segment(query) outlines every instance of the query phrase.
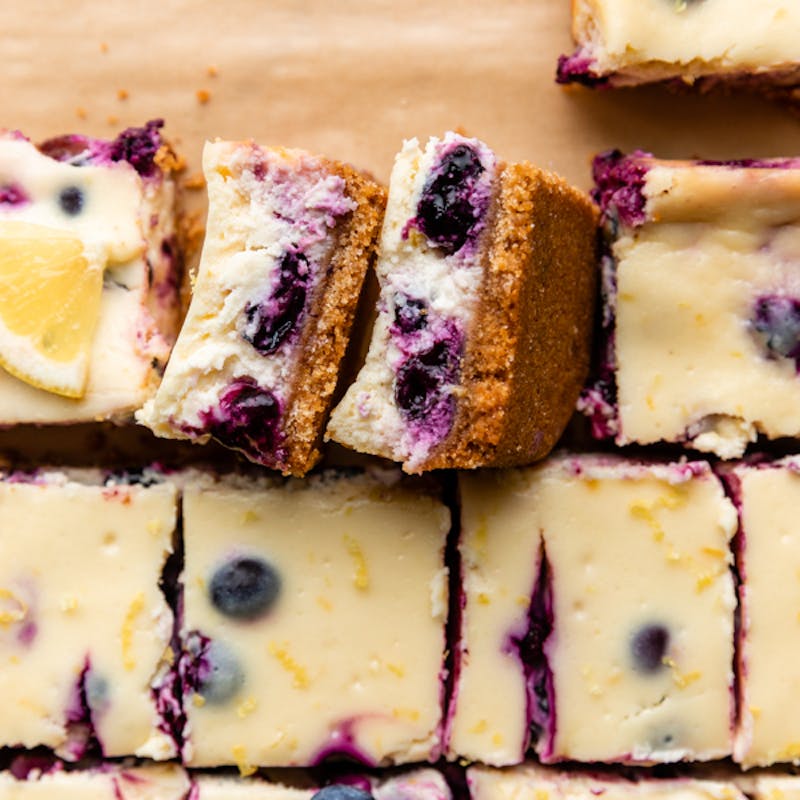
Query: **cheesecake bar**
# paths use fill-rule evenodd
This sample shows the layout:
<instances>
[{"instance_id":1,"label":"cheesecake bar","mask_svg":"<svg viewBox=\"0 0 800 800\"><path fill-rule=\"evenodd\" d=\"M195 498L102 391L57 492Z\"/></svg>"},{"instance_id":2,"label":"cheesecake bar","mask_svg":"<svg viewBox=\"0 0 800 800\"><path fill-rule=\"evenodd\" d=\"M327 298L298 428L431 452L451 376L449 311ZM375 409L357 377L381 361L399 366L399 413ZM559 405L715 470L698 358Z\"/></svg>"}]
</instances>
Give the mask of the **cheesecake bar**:
<instances>
[{"instance_id":1,"label":"cheesecake bar","mask_svg":"<svg viewBox=\"0 0 800 800\"><path fill-rule=\"evenodd\" d=\"M138 766L105 763L100 767L77 771L67 771L57 768L45 772L37 769L18 771L16 762L12 762L11 770L0 772L0 800L185 800L189 794L190 782L186 772L176 765L158 765Z\"/></svg>"},{"instance_id":2,"label":"cheesecake bar","mask_svg":"<svg viewBox=\"0 0 800 800\"><path fill-rule=\"evenodd\" d=\"M159 390L137 418L160 436L206 442L212 437L253 461L295 475L303 475L320 457L320 444L349 337L362 284L374 250L385 203L384 190L352 167L296 150L261 147L252 142L207 142L202 160L210 199L206 237L188 314Z\"/></svg>"},{"instance_id":3,"label":"cheesecake bar","mask_svg":"<svg viewBox=\"0 0 800 800\"><path fill-rule=\"evenodd\" d=\"M506 165L483 142L450 132L441 139L431 138L423 149L415 138L405 143L394 164L376 271L381 285L377 317L365 365L332 415L326 437L353 449L402 462L405 471L527 464L547 454L570 418L587 370L594 295L595 213L588 199L555 176L526 163Z\"/></svg>"},{"instance_id":4,"label":"cheesecake bar","mask_svg":"<svg viewBox=\"0 0 800 800\"><path fill-rule=\"evenodd\" d=\"M257 777L246 779L202 773L196 774L194 781L194 800L451 800L452 795L449 786L441 773L431 768L423 768L377 777L360 774L345 774L322 786L317 785L311 776L305 774L275 777L270 774L266 780Z\"/></svg>"},{"instance_id":5,"label":"cheesecake bar","mask_svg":"<svg viewBox=\"0 0 800 800\"><path fill-rule=\"evenodd\" d=\"M739 629L739 720L734 753L735 759L746 767L764 766L780 762L800 763L800 726L792 704L800 691L800 670L793 657L800 642L800 581L800 531L796 511L800 502L800 457L791 458L755 465L739 464L727 473L740 513L740 533L737 540L738 571L741 577L740 596L741 618Z\"/></svg>"},{"instance_id":6,"label":"cheesecake bar","mask_svg":"<svg viewBox=\"0 0 800 800\"><path fill-rule=\"evenodd\" d=\"M617 444L675 442L725 458L737 458L760 433L769 438L800 436L800 160L783 159L735 162L663 161L641 151L627 156L612 151L595 159L596 197L602 208L605 234L603 268L605 348L594 380L579 405L592 418L595 435L614 437Z\"/></svg>"},{"instance_id":7,"label":"cheesecake bar","mask_svg":"<svg viewBox=\"0 0 800 800\"><path fill-rule=\"evenodd\" d=\"M497 766L519 763L530 744L543 761L619 762L632 764L715 759L731 754L734 712L733 673L735 595L729 542L736 529L736 511L706 463L646 464L600 456L560 456L526 472L459 476L462 501L462 618L448 751L451 757L462 755Z\"/></svg>"},{"instance_id":8,"label":"cheesecake bar","mask_svg":"<svg viewBox=\"0 0 800 800\"><path fill-rule=\"evenodd\" d=\"M136 755L156 759L168 759L177 753L170 719L175 703L170 697L173 615L159 585L166 560L172 550L177 511L176 488L161 480L146 486L88 471L69 476L63 473L9 474L0 479L0 692L5 698L0 746L33 748L42 744L68 759L79 759L95 745L105 757Z\"/></svg>"},{"instance_id":9,"label":"cheesecake bar","mask_svg":"<svg viewBox=\"0 0 800 800\"><path fill-rule=\"evenodd\" d=\"M467 778L471 800L592 800L598 796L618 800L746 800L746 796L732 781L692 778L688 777L656 778L641 774L630 776L597 771L560 771L530 762L506 769L499 769L483 766L474 766L467 769ZM757 800L768 800L762 796Z\"/></svg>"},{"instance_id":10,"label":"cheesecake bar","mask_svg":"<svg viewBox=\"0 0 800 800\"><path fill-rule=\"evenodd\" d=\"M203 475L187 482L183 503L185 555L181 670L187 721L184 756L190 766L237 765L244 774L260 766L311 766L329 758L348 757L369 765L435 760L441 748L448 576L443 554L451 515L433 494L369 475L338 476L326 474L308 482L224 479L215 482Z\"/></svg>"},{"instance_id":11,"label":"cheesecake bar","mask_svg":"<svg viewBox=\"0 0 800 800\"><path fill-rule=\"evenodd\" d=\"M800 29L800 10L792 0L763 0L755 4L742 0L572 0L572 33L577 46L574 54L559 59L557 79L560 83L579 83L589 86L623 86L668 81L705 90L719 84L765 90L774 93L789 95L800 86L800 47L796 38Z\"/></svg>"},{"instance_id":12,"label":"cheesecake bar","mask_svg":"<svg viewBox=\"0 0 800 800\"><path fill-rule=\"evenodd\" d=\"M17 132L0 132L0 426L22 423L68 423L127 418L152 394L168 357L179 324L181 268L174 217L175 186L170 174L179 162L160 133L161 121L155 120L140 128L129 128L110 141L70 134L35 145Z\"/></svg>"}]
</instances>

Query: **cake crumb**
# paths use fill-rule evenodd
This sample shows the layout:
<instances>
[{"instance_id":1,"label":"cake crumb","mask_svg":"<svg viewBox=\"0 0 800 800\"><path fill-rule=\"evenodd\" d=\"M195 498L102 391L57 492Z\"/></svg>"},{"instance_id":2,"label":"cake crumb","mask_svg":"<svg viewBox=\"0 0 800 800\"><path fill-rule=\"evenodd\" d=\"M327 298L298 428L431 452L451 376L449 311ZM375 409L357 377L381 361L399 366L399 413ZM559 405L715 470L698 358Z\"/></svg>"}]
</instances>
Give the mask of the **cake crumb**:
<instances>
[{"instance_id":1,"label":"cake crumb","mask_svg":"<svg viewBox=\"0 0 800 800\"><path fill-rule=\"evenodd\" d=\"M121 88L117 90L117 96L118 100L123 101L127 100L129 97L129 92L125 89Z\"/></svg>"},{"instance_id":2,"label":"cake crumb","mask_svg":"<svg viewBox=\"0 0 800 800\"><path fill-rule=\"evenodd\" d=\"M200 190L206 187L206 182L202 172L198 172L184 178L182 181L183 188L190 190Z\"/></svg>"},{"instance_id":3,"label":"cake crumb","mask_svg":"<svg viewBox=\"0 0 800 800\"><path fill-rule=\"evenodd\" d=\"M211 92L205 89L198 89L196 92L196 97L199 104L204 105L209 102L211 98Z\"/></svg>"}]
</instances>

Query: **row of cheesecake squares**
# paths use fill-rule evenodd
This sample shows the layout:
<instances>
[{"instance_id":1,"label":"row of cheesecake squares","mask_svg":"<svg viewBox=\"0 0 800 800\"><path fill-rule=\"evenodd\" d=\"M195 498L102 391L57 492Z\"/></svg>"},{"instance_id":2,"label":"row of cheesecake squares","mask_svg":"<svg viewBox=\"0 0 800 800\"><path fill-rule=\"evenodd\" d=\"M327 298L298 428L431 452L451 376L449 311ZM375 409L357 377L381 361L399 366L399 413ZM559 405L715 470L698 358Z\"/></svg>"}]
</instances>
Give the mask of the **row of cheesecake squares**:
<instances>
[{"instance_id":1,"label":"row of cheesecake squares","mask_svg":"<svg viewBox=\"0 0 800 800\"><path fill-rule=\"evenodd\" d=\"M305 481L183 473L103 476L97 472L10 474L0 483L0 684L8 700L0 727L0 744L30 748L44 745L73 760L97 749L106 756L176 757L193 766L308 766L340 755L382 765L461 757L493 765L519 764L531 748L545 761L649 763L733 758L747 767L800 759L794 700L800 675L793 658L800 632L800 549L795 510L800 499L800 464L796 458L726 468L723 482L705 462L641 463L614 457L563 455L526 470L458 474L458 507L443 503L436 485L390 473L326 474Z\"/></svg>"},{"instance_id":2,"label":"row of cheesecake squares","mask_svg":"<svg viewBox=\"0 0 800 800\"><path fill-rule=\"evenodd\" d=\"M213 437L257 462L299 476L318 461L324 433L354 449L402 461L408 470L527 463L548 453L568 421L587 370L595 282L595 210L586 196L531 164L505 164L482 142L452 132L423 144L406 142L395 163L389 193L369 177L344 164L296 150L238 142L208 142L203 156L210 211L187 318L181 323L179 261L174 217L174 171L180 164L154 121L106 142L79 136L60 137L37 147L17 133L0 137L0 264L11 288L0 299L0 423L61 423L136 416L159 435L204 442ZM367 270L378 254L378 317L367 362L328 423Z\"/></svg>"},{"instance_id":3,"label":"row of cheesecake squares","mask_svg":"<svg viewBox=\"0 0 800 800\"><path fill-rule=\"evenodd\" d=\"M175 765L152 765L105 764L98 767L72 771L42 761L38 767L12 761L12 770L0 773L0 797L4 800L46 800L55 796L63 800L171 800L317 800L587 800L599 796L615 800L796 800L800 792L800 777L768 771L745 774L720 769L713 776L658 778L641 775L618 776L602 771L563 771L530 763L507 769L473 766L446 775L431 768L411 769L377 778L355 772L323 776L273 770L247 780L227 774L186 771Z\"/></svg>"},{"instance_id":4,"label":"row of cheesecake squares","mask_svg":"<svg viewBox=\"0 0 800 800\"><path fill-rule=\"evenodd\" d=\"M12 290L0 297L0 422L60 423L137 416L158 434L204 442L213 437L257 462L300 476L318 460L323 433L357 450L402 461L406 470L528 464L546 454L564 429L586 378L595 294L595 211L586 197L530 164L505 164L482 142L451 133L424 146L408 141L395 162L387 204L383 187L348 166L293 150L260 147L249 141L207 144L204 161L210 206L205 244L187 318L181 328L180 272L173 206L175 157L154 122L106 142L78 136L61 137L36 147L17 133L0 139L0 261ZM644 153L612 153L596 158L594 198L601 212L603 331L591 381L577 404L592 420L594 434L620 444L676 441L723 458L738 458L760 433L772 438L800 435L800 282L800 186L797 160L663 162ZM366 363L330 419L364 278L377 250L378 314Z\"/></svg>"}]
</instances>

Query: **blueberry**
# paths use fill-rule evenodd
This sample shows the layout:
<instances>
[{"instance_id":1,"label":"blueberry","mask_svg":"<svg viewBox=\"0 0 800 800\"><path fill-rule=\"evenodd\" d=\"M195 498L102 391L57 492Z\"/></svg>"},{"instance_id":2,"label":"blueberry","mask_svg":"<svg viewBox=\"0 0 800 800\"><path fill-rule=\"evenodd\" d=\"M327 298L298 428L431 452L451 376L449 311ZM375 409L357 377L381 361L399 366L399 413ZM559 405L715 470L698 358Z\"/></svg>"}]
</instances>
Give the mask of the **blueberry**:
<instances>
[{"instance_id":1,"label":"blueberry","mask_svg":"<svg viewBox=\"0 0 800 800\"><path fill-rule=\"evenodd\" d=\"M312 797L311 800L373 800L373 795L367 791L350 785L342 784L332 784L318 790Z\"/></svg>"},{"instance_id":2,"label":"blueberry","mask_svg":"<svg viewBox=\"0 0 800 800\"><path fill-rule=\"evenodd\" d=\"M423 188L413 223L425 236L431 245L450 255L461 249L473 232L483 211L475 206L472 197L477 179L485 170L476 152L470 145L460 144L446 154L427 180Z\"/></svg>"},{"instance_id":3,"label":"blueberry","mask_svg":"<svg viewBox=\"0 0 800 800\"><path fill-rule=\"evenodd\" d=\"M209 704L223 704L231 700L240 690L244 682L244 674L238 659L228 646L216 640L212 640L205 647L200 657L201 663L198 671L197 690Z\"/></svg>"},{"instance_id":4,"label":"blueberry","mask_svg":"<svg viewBox=\"0 0 800 800\"><path fill-rule=\"evenodd\" d=\"M90 710L96 713L102 711L108 707L110 701L109 694L109 685L107 679L100 675L90 671L86 674L85 683L86 702Z\"/></svg>"},{"instance_id":5,"label":"blueberry","mask_svg":"<svg viewBox=\"0 0 800 800\"><path fill-rule=\"evenodd\" d=\"M76 216L80 214L83 209L84 203L84 193L78 186L68 186L59 193L58 200L60 206L63 212L69 216Z\"/></svg>"},{"instance_id":6,"label":"blueberry","mask_svg":"<svg viewBox=\"0 0 800 800\"><path fill-rule=\"evenodd\" d=\"M275 567L263 559L251 556L239 556L228 561L216 569L212 575L209 587L209 596L212 603L220 612L230 617L247 620L255 619L268 611L277 599L281 586L280 576Z\"/></svg>"},{"instance_id":7,"label":"blueberry","mask_svg":"<svg viewBox=\"0 0 800 800\"><path fill-rule=\"evenodd\" d=\"M395 385L395 401L403 413L412 420L420 419L431 413L436 405L440 404L444 399L443 388L448 384L455 382L460 360L448 341L438 341L428 350L407 359L398 370Z\"/></svg>"},{"instance_id":8,"label":"blueberry","mask_svg":"<svg viewBox=\"0 0 800 800\"><path fill-rule=\"evenodd\" d=\"M301 253L288 250L281 258L278 281L267 301L247 305L244 312L246 321L242 337L252 345L261 355L267 355L276 351L295 329L305 308L310 271L307 258Z\"/></svg>"},{"instance_id":9,"label":"blueberry","mask_svg":"<svg viewBox=\"0 0 800 800\"><path fill-rule=\"evenodd\" d=\"M411 334L423 329L427 326L427 321L428 307L424 300L409 297L405 295L399 294L394 297L395 304L394 323L399 332L406 334Z\"/></svg>"},{"instance_id":10,"label":"blueberry","mask_svg":"<svg viewBox=\"0 0 800 800\"><path fill-rule=\"evenodd\" d=\"M756 302L751 319L752 326L763 347L768 351L768 356L800 359L800 301L784 296L765 296L759 298Z\"/></svg>"},{"instance_id":11,"label":"blueberry","mask_svg":"<svg viewBox=\"0 0 800 800\"><path fill-rule=\"evenodd\" d=\"M243 378L231 383L221 396L218 407L200 413L201 421L211 435L225 445L242 451L260 463L277 455L282 438L280 427L281 413L280 403L273 393L259 386L250 378Z\"/></svg>"},{"instance_id":12,"label":"blueberry","mask_svg":"<svg viewBox=\"0 0 800 800\"><path fill-rule=\"evenodd\" d=\"M636 671L649 674L657 672L664 667L664 660L669 644L669 631L665 626L658 624L644 626L635 632L630 641L630 651L634 668Z\"/></svg>"}]
</instances>

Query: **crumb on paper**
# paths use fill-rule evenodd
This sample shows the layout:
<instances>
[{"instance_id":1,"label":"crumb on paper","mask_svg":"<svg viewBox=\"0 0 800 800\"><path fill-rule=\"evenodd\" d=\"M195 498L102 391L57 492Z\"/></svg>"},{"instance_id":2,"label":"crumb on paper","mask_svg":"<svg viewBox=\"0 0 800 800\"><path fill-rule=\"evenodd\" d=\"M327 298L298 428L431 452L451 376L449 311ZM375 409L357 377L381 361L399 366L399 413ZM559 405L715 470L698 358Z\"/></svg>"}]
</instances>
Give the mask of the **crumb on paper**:
<instances>
[{"instance_id":1,"label":"crumb on paper","mask_svg":"<svg viewBox=\"0 0 800 800\"><path fill-rule=\"evenodd\" d=\"M105 42L101 42L99 48L100 46L100 52L104 54L108 53L109 49L109 45Z\"/></svg>"},{"instance_id":2,"label":"crumb on paper","mask_svg":"<svg viewBox=\"0 0 800 800\"><path fill-rule=\"evenodd\" d=\"M198 102L203 105L207 104L211 98L211 94L209 90L203 89L198 89L196 93L196 97Z\"/></svg>"},{"instance_id":3,"label":"crumb on paper","mask_svg":"<svg viewBox=\"0 0 800 800\"><path fill-rule=\"evenodd\" d=\"M112 126L115 126L119 124L119 117L113 114L109 114L107 118L107 123Z\"/></svg>"},{"instance_id":4,"label":"crumb on paper","mask_svg":"<svg viewBox=\"0 0 800 800\"><path fill-rule=\"evenodd\" d=\"M219 72L217 65L211 63L207 68L206 72L207 72L208 77L212 78L216 78L218 76Z\"/></svg>"},{"instance_id":5,"label":"crumb on paper","mask_svg":"<svg viewBox=\"0 0 800 800\"><path fill-rule=\"evenodd\" d=\"M88 116L87 110L83 106L78 106L75 110L76 116L80 119L85 120Z\"/></svg>"},{"instance_id":6,"label":"crumb on paper","mask_svg":"<svg viewBox=\"0 0 800 800\"><path fill-rule=\"evenodd\" d=\"M206 184L204 176L202 172L197 172L184 178L182 182L183 187L188 190L200 190L204 188Z\"/></svg>"},{"instance_id":7,"label":"crumb on paper","mask_svg":"<svg viewBox=\"0 0 800 800\"><path fill-rule=\"evenodd\" d=\"M117 90L117 96L118 100L123 101L127 100L129 97L129 92L125 89L121 88Z\"/></svg>"}]
</instances>

